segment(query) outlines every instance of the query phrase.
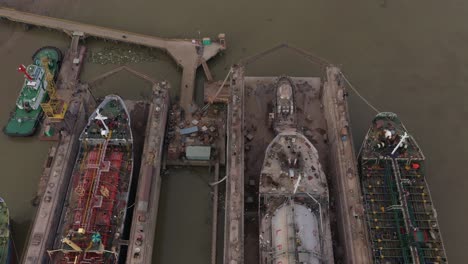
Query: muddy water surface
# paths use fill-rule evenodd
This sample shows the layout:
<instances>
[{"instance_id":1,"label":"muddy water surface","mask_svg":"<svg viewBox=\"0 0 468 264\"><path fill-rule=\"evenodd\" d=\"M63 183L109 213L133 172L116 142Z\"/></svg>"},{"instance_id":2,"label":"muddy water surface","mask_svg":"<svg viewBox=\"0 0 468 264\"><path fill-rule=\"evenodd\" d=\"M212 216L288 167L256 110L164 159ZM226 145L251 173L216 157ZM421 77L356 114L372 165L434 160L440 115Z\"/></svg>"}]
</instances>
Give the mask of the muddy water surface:
<instances>
[{"instance_id":1,"label":"muddy water surface","mask_svg":"<svg viewBox=\"0 0 468 264\"><path fill-rule=\"evenodd\" d=\"M223 79L229 66L243 57L252 55L278 43L287 42L311 51L342 67L359 90L380 110L397 112L420 144L428 159L428 179L439 216L449 258L452 263L464 263L464 254L467 250L468 221L468 179L467 156L468 136L467 114L468 26L468 2L456 0L445 1L429 0L367 0L345 1L336 0L258 1L239 0L234 2L209 0L191 1L147 1L71 0L21 1L3 0L0 4L34 12L142 33L168 37L193 37L209 35L214 36L221 31L227 34L229 50L210 63L216 78ZM34 211L29 202L34 193L48 144L32 139L12 140L0 134L1 164L2 168L0 193L11 206L17 245L21 248ZM0 28L0 74L3 92L0 98L0 122L5 123L9 111L13 106L22 79L15 70L19 63L28 63L34 50L43 45L53 45L66 49L68 41L63 34L39 30L23 31L22 27L1 23ZM300 56L294 56L288 51L282 51L252 64L249 68L251 74L273 75L283 73L299 76L317 75L317 70ZM176 85L180 82L179 73L171 60L163 55L157 61L130 64L156 79L168 79ZM350 98L355 144L359 146L374 113L352 92ZM144 97L146 84L128 75L123 74L102 83L104 93L114 90L127 96ZM83 76L84 80L90 79L116 66L87 63ZM90 40L89 45L94 49L104 48L108 43ZM175 257L185 249L170 247L164 252ZM186 191L201 192L201 188Z\"/></svg>"}]
</instances>

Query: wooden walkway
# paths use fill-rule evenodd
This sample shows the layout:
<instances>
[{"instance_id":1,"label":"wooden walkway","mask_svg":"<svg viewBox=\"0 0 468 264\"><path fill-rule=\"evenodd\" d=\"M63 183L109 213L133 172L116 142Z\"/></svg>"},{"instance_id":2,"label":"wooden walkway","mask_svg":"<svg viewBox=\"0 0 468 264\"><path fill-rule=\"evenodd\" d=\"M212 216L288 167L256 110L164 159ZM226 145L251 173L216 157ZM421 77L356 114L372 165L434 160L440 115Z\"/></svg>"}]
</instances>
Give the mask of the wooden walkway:
<instances>
[{"instance_id":1,"label":"wooden walkway","mask_svg":"<svg viewBox=\"0 0 468 264\"><path fill-rule=\"evenodd\" d=\"M197 45L190 40L182 39L168 39L151 36L98 26L72 21L29 13L7 8L0 7L0 17L12 21L42 27L53 29L64 32L71 36L81 34L85 37L93 37L139 45L165 50L183 70L181 85L181 106L188 113L193 97L196 69L200 66L202 61L207 61L213 57L225 47L219 43L215 42L207 46L202 46L200 51L197 51Z\"/></svg>"}]
</instances>

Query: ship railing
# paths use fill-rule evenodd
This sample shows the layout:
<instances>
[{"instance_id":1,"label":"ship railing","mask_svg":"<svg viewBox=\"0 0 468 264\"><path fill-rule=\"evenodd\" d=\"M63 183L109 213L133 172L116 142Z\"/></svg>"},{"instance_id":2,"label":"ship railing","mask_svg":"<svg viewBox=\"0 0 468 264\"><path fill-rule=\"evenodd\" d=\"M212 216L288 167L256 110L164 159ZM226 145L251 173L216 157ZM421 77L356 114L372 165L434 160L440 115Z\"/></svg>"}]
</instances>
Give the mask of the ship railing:
<instances>
[{"instance_id":1,"label":"ship railing","mask_svg":"<svg viewBox=\"0 0 468 264\"><path fill-rule=\"evenodd\" d=\"M409 263L411 256L407 253L408 244L407 237L402 235L399 231L401 227L400 223L405 221L400 216L404 211L401 205L401 201L399 198L399 193L394 189L398 187L396 184L396 180L391 177L395 170L396 169L390 166L392 159L387 157L380 157L376 158L361 158L361 167L368 163L373 162L377 165L383 162L384 168L379 167L373 169L372 164L367 168L366 172L371 173L372 178L373 177L379 176L379 179L383 178L384 184L381 188L385 189L385 194L389 199L385 200L388 205L384 214L392 218L393 225L388 227L384 226L377 226L373 223L376 218L367 213L366 214L368 227L378 233L373 235L374 239L371 240L375 261L380 260L382 250L397 249L393 246L390 248L382 247L382 244L377 245L375 239L379 232L379 230L390 229L395 230L398 235L398 239L400 246L401 258L407 263ZM367 207L372 207L365 195L367 194L366 187L367 178L363 177L360 182L363 186L364 200ZM388 214L391 211L394 213ZM388 210L390 209L394 209L396 210Z\"/></svg>"},{"instance_id":2,"label":"ship railing","mask_svg":"<svg viewBox=\"0 0 468 264\"><path fill-rule=\"evenodd\" d=\"M323 226L322 211L320 202L309 193L305 193L318 205L319 211L320 224L321 230L322 235L323 233Z\"/></svg>"},{"instance_id":3,"label":"ship railing","mask_svg":"<svg viewBox=\"0 0 468 264\"><path fill-rule=\"evenodd\" d=\"M50 258L52 258L52 255L55 253L60 252L64 254L68 254L72 253L81 254L91 253L100 254L107 253L111 254L116 258L114 259L118 260L118 253L114 251L106 250L86 250L82 251L74 250L70 249L70 250L61 248L63 249L47 250L47 252Z\"/></svg>"}]
</instances>

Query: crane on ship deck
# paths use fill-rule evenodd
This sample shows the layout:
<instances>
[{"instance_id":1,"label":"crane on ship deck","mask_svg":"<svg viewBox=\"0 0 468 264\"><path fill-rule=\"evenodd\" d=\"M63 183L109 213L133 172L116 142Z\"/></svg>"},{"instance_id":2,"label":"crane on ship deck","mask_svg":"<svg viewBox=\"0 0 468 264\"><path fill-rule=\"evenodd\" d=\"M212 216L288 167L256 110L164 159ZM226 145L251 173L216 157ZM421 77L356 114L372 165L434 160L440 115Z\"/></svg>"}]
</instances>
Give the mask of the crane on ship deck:
<instances>
[{"instance_id":1,"label":"crane on ship deck","mask_svg":"<svg viewBox=\"0 0 468 264\"><path fill-rule=\"evenodd\" d=\"M44 103L40 103L43 110L50 122L59 122L63 120L68 107L68 104L57 96L55 83L54 79L54 75L50 72L49 65L49 58L44 57L41 62L43 67L45 71L45 75L47 83L46 90L48 94L49 98L48 102Z\"/></svg>"}]
</instances>

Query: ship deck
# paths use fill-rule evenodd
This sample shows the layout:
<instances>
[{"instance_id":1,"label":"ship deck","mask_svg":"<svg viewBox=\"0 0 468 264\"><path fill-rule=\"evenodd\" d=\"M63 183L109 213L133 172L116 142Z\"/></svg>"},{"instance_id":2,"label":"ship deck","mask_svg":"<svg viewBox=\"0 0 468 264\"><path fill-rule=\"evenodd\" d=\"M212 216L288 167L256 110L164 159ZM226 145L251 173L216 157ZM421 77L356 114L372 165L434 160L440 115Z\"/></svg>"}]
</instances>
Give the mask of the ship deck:
<instances>
[{"instance_id":1,"label":"ship deck","mask_svg":"<svg viewBox=\"0 0 468 264\"><path fill-rule=\"evenodd\" d=\"M306 137L299 133L295 132L283 132L276 137L270 144L267 149L260 179L259 192L263 195L267 194L286 195L292 195L297 192L300 193L308 193L318 198L322 198L328 200L328 189L325 175L319 160L318 152Z\"/></svg>"},{"instance_id":2,"label":"ship deck","mask_svg":"<svg viewBox=\"0 0 468 264\"><path fill-rule=\"evenodd\" d=\"M62 216L62 223L56 246L57 250L50 252L60 252L53 256L56 263L106 263L117 261L119 249L119 240L126 214L129 187L131 183L133 167L133 158L132 137L130 129L128 113L122 100L114 96L108 96L91 116L88 124L82 134L80 148L73 172L66 207ZM109 129L109 134L102 136L102 131ZM99 115L103 115L104 120L99 120Z\"/></svg>"},{"instance_id":3,"label":"ship deck","mask_svg":"<svg viewBox=\"0 0 468 264\"><path fill-rule=\"evenodd\" d=\"M10 253L11 255L10 248L10 240L9 217L9 213L8 208L6 204L3 200L4 199L0 198L0 264L8 263L7 260L9 256Z\"/></svg>"},{"instance_id":4,"label":"ship deck","mask_svg":"<svg viewBox=\"0 0 468 264\"><path fill-rule=\"evenodd\" d=\"M361 181L367 221L372 248L374 263L448 263L437 219L437 215L433 205L429 189L425 179L425 169L424 156L416 142L411 136L406 141L407 147L400 148L392 154L393 149L397 148L398 140L391 145L387 144L380 148L376 145L384 141L384 131L396 131L397 137L406 134L406 129L396 116L385 113L376 117L365 140L360 159Z\"/></svg>"},{"instance_id":5,"label":"ship deck","mask_svg":"<svg viewBox=\"0 0 468 264\"><path fill-rule=\"evenodd\" d=\"M412 136L408 134L408 137L405 142L408 146L404 149L400 147L392 154L402 137L407 133L407 129L394 113L381 113L373 120L372 125L365 138L360 155L366 158L378 158L382 156L391 156L397 159L424 159L424 156L417 143ZM396 136L392 138L388 139L384 136L386 131L389 131ZM378 144L384 144L384 147L379 148Z\"/></svg>"},{"instance_id":6,"label":"ship deck","mask_svg":"<svg viewBox=\"0 0 468 264\"><path fill-rule=\"evenodd\" d=\"M42 85L41 84L37 85L38 84L32 85L27 85L30 81L26 78L25 78L22 89L19 96L18 100L31 100L36 97L39 92L38 88L39 89L41 89ZM27 70L35 82L41 82L43 81L44 71L43 69L36 65L32 64L27 67Z\"/></svg>"}]
</instances>

